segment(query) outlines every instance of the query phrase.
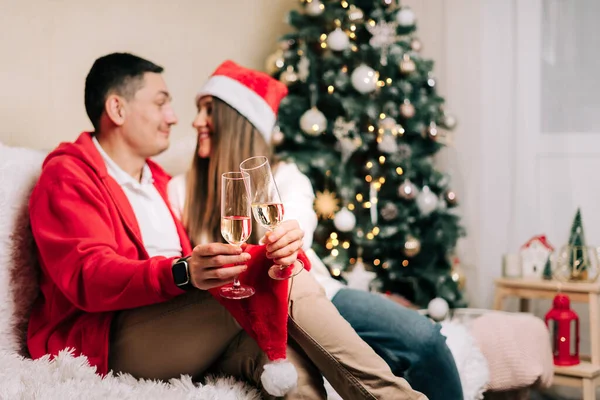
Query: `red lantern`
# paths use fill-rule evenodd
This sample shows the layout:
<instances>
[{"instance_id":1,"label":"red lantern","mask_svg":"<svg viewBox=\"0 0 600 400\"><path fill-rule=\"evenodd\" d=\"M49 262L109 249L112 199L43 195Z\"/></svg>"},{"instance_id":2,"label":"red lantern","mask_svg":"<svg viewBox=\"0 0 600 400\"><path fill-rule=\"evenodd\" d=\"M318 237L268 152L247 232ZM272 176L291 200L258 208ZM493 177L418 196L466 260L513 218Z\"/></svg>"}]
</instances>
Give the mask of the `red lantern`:
<instances>
[{"instance_id":1,"label":"red lantern","mask_svg":"<svg viewBox=\"0 0 600 400\"><path fill-rule=\"evenodd\" d=\"M554 361L554 365L565 366L575 365L580 363L579 352L579 319L576 313L570 309L570 300L568 296L563 294L557 294L553 301L553 306L548 312L545 317L546 324L550 330L553 350ZM548 325L551 322L553 326Z\"/></svg>"}]
</instances>

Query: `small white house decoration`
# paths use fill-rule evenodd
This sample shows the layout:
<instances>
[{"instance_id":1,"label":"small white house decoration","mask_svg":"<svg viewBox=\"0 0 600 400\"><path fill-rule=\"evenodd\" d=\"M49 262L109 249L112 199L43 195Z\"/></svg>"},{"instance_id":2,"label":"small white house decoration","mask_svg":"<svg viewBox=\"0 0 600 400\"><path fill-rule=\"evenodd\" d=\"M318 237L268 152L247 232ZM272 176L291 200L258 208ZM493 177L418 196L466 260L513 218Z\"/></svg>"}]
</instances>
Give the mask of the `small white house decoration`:
<instances>
[{"instance_id":1,"label":"small white house decoration","mask_svg":"<svg viewBox=\"0 0 600 400\"><path fill-rule=\"evenodd\" d=\"M554 250L553 246L548 241L545 235L539 235L532 238L521 247L520 252L522 275L523 278L529 278L544 279L545 269L547 275L550 270L550 257Z\"/></svg>"}]
</instances>

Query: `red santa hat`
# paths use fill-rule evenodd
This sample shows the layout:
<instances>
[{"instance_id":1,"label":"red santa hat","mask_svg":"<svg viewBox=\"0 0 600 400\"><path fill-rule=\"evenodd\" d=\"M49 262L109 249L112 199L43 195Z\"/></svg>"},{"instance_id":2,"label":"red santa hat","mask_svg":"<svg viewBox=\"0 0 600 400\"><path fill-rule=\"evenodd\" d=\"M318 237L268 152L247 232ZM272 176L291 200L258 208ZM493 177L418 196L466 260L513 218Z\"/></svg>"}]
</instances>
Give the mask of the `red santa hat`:
<instances>
[{"instance_id":1,"label":"red santa hat","mask_svg":"<svg viewBox=\"0 0 600 400\"><path fill-rule=\"evenodd\" d=\"M270 143L273 129L275 125L278 108L281 101L288 93L287 86L265 73L243 67L228 59L220 65L200 90L196 99L209 95L217 97L227 103L250 121L264 137L266 141Z\"/></svg>"},{"instance_id":2,"label":"red santa hat","mask_svg":"<svg viewBox=\"0 0 600 400\"><path fill-rule=\"evenodd\" d=\"M273 396L283 396L297 386L297 372L292 364L286 359L288 310L288 280L273 280L268 275L268 271L274 262L266 257L266 245L248 245L244 250L251 255L251 260L247 263L248 269L238 277L240 282L255 288L255 294L248 298L240 300L226 299L219 295L218 288L210 289L211 293L220 303L224 305L241 326L257 343L267 356L270 361L265 367L260 380L264 389ZM300 251L297 259L304 263L305 270L310 270L311 266L309 261L304 253Z\"/></svg>"}]
</instances>

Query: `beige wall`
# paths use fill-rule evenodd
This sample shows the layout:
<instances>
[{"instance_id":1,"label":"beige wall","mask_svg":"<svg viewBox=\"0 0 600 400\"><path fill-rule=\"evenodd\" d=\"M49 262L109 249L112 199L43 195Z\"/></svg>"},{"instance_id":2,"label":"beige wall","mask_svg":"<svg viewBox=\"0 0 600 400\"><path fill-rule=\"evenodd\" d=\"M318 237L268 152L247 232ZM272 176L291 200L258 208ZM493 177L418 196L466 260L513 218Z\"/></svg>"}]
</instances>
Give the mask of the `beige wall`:
<instances>
[{"instance_id":1,"label":"beige wall","mask_svg":"<svg viewBox=\"0 0 600 400\"><path fill-rule=\"evenodd\" d=\"M263 68L265 56L274 50L277 38L288 28L284 21L285 13L298 3L292 0L179 0L175 1L121 0L86 1L69 0L47 1L14 1L2 0L1 8L0 41L1 67L0 82L0 143L49 149L61 141L74 139L78 133L91 127L85 113L83 101L84 78L96 57L115 51L129 51L149 59L165 67L165 78L174 98L174 105L180 120L174 131L175 142L191 134L190 124L194 114L193 97L200 84L223 59L232 58L250 67Z\"/></svg>"}]
</instances>

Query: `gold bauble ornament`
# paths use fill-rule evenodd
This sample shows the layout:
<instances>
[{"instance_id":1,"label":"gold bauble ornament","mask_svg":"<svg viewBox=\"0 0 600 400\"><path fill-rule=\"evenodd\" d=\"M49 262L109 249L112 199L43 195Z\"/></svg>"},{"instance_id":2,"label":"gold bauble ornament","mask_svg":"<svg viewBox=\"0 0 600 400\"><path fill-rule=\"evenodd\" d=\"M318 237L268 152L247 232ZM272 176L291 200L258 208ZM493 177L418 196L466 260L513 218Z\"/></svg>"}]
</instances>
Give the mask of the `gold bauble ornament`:
<instances>
[{"instance_id":1,"label":"gold bauble ornament","mask_svg":"<svg viewBox=\"0 0 600 400\"><path fill-rule=\"evenodd\" d=\"M265 62L265 70L269 75L273 75L279 71L280 69L284 67L285 62L282 50L278 50L269 56L268 56Z\"/></svg>"},{"instance_id":2,"label":"gold bauble ornament","mask_svg":"<svg viewBox=\"0 0 600 400\"><path fill-rule=\"evenodd\" d=\"M400 185L398 189L398 193L400 197L406 200L412 200L416 197L417 193L417 189L415 185L409 180L407 179Z\"/></svg>"},{"instance_id":3,"label":"gold bauble ornament","mask_svg":"<svg viewBox=\"0 0 600 400\"><path fill-rule=\"evenodd\" d=\"M289 65L286 70L282 72L279 78L280 81L288 86L289 86L297 82L299 78L297 74L294 70L293 66Z\"/></svg>"},{"instance_id":4,"label":"gold bauble ornament","mask_svg":"<svg viewBox=\"0 0 600 400\"><path fill-rule=\"evenodd\" d=\"M400 112L403 117L407 118L411 118L415 116L416 110L414 106L410 101L409 99L405 99L401 105L400 106Z\"/></svg>"},{"instance_id":5,"label":"gold bauble ornament","mask_svg":"<svg viewBox=\"0 0 600 400\"><path fill-rule=\"evenodd\" d=\"M334 192L331 192L327 189L322 192L317 192L314 204L314 208L316 212L318 217L322 219L329 219L333 218L335 214L339 209L339 205L340 201L336 196Z\"/></svg>"},{"instance_id":6,"label":"gold bauble ornament","mask_svg":"<svg viewBox=\"0 0 600 400\"><path fill-rule=\"evenodd\" d=\"M422 42L417 38L412 38L410 44L410 46L413 51L420 52L422 49Z\"/></svg>"},{"instance_id":7,"label":"gold bauble ornament","mask_svg":"<svg viewBox=\"0 0 600 400\"><path fill-rule=\"evenodd\" d=\"M363 21L364 17L364 12L359 8L354 5L350 5L349 9L347 12L348 20L351 22L355 23L359 23Z\"/></svg>"},{"instance_id":8,"label":"gold bauble ornament","mask_svg":"<svg viewBox=\"0 0 600 400\"><path fill-rule=\"evenodd\" d=\"M451 190L447 190L444 195L444 198L448 205L451 206L456 206L458 202L457 197L455 192Z\"/></svg>"},{"instance_id":9,"label":"gold bauble ornament","mask_svg":"<svg viewBox=\"0 0 600 400\"><path fill-rule=\"evenodd\" d=\"M408 257L413 257L420 253L421 248L421 244L419 240L413 236L411 235L407 235L404 245L404 254Z\"/></svg>"},{"instance_id":10,"label":"gold bauble ornament","mask_svg":"<svg viewBox=\"0 0 600 400\"><path fill-rule=\"evenodd\" d=\"M425 129L424 132L424 136L428 138L433 141L437 141L439 138L440 133L435 122L431 122Z\"/></svg>"},{"instance_id":11,"label":"gold bauble ornament","mask_svg":"<svg viewBox=\"0 0 600 400\"><path fill-rule=\"evenodd\" d=\"M283 143L285 137L284 136L280 129L277 129L273 132L272 137L272 144L276 146L278 146Z\"/></svg>"},{"instance_id":12,"label":"gold bauble ornament","mask_svg":"<svg viewBox=\"0 0 600 400\"><path fill-rule=\"evenodd\" d=\"M457 123L457 119L453 115L445 113L442 120L442 123L444 127L450 130L452 130L456 127Z\"/></svg>"},{"instance_id":13,"label":"gold bauble ornament","mask_svg":"<svg viewBox=\"0 0 600 400\"><path fill-rule=\"evenodd\" d=\"M416 69L416 65L415 63L408 54L404 54L399 66L400 71L404 74L409 74L415 71Z\"/></svg>"},{"instance_id":14,"label":"gold bauble ornament","mask_svg":"<svg viewBox=\"0 0 600 400\"><path fill-rule=\"evenodd\" d=\"M452 280L456 283L459 290L463 290L465 288L466 280L466 276L461 266L458 256L455 255L451 257L451 271L450 275Z\"/></svg>"}]
</instances>

